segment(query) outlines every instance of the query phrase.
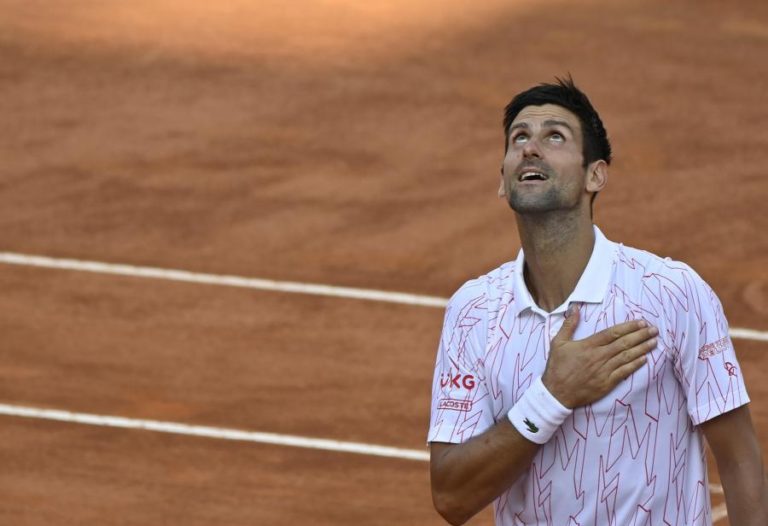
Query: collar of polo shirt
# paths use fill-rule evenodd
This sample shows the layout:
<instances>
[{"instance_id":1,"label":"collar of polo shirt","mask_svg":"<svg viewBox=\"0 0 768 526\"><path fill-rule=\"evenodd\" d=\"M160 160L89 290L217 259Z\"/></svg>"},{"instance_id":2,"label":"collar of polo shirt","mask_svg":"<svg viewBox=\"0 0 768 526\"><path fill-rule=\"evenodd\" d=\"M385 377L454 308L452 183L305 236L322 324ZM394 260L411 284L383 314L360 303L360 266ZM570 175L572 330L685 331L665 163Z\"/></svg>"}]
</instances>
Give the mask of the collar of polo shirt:
<instances>
[{"instance_id":1,"label":"collar of polo shirt","mask_svg":"<svg viewBox=\"0 0 768 526\"><path fill-rule=\"evenodd\" d=\"M593 226L595 237L595 243L589 261L574 290L564 303L550 313L543 311L534 301L525 283L523 274L524 264L524 258L523 249L519 251L515 264L514 289L514 310L518 316L529 309L544 316L555 313L565 313L572 302L586 303L601 303L607 294L614 262L616 244L608 240L597 226Z\"/></svg>"}]
</instances>

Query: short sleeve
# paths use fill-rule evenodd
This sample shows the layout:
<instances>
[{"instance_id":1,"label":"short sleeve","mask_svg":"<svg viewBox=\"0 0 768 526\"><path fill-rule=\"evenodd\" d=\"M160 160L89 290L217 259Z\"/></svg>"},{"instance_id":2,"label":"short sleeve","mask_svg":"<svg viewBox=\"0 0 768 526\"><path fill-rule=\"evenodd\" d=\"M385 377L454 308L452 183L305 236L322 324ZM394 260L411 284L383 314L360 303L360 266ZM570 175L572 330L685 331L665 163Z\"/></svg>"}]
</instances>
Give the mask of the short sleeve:
<instances>
[{"instance_id":1,"label":"short sleeve","mask_svg":"<svg viewBox=\"0 0 768 526\"><path fill-rule=\"evenodd\" d=\"M697 425L745 404L749 401L741 371L729 333L728 326L721 303L714 292L694 270L679 263L673 280L666 288L668 299L665 311L668 323L667 336L671 340L675 373L685 392L688 413L693 423Z\"/></svg>"},{"instance_id":2,"label":"short sleeve","mask_svg":"<svg viewBox=\"0 0 768 526\"><path fill-rule=\"evenodd\" d=\"M473 280L466 283L450 300L446 310L443 327L438 349L432 388L431 415L428 442L460 443L485 430L494 424L492 407L485 378L483 359L487 337L486 333L488 321L486 287L481 280Z\"/></svg>"}]
</instances>

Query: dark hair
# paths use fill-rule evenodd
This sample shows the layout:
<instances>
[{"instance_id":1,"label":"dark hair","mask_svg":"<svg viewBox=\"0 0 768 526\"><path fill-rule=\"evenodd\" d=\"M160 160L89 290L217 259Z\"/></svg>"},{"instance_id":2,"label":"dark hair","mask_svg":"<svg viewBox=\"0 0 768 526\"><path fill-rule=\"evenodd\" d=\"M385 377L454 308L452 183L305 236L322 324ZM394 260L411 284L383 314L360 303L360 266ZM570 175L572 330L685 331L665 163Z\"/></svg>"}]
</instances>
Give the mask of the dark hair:
<instances>
[{"instance_id":1,"label":"dark hair","mask_svg":"<svg viewBox=\"0 0 768 526\"><path fill-rule=\"evenodd\" d=\"M512 123L522 109L528 106L538 106L549 104L560 106L574 113L578 118L582 129L584 166L601 159L610 165L611 159L611 148L607 133L599 116L584 93L576 87L570 75L564 79L556 77L557 84L543 83L516 95L506 107L503 122L505 134L505 149L508 148L509 130Z\"/></svg>"}]
</instances>

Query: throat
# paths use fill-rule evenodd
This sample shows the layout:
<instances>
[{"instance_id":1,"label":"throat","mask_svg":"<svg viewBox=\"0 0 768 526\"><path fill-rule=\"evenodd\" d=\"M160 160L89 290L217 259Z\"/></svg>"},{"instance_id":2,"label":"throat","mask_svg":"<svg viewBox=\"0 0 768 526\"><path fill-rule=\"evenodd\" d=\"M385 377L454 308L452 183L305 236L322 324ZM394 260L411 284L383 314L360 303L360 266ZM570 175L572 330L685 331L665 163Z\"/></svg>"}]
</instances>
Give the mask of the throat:
<instances>
[{"instance_id":1,"label":"throat","mask_svg":"<svg viewBox=\"0 0 768 526\"><path fill-rule=\"evenodd\" d=\"M563 225L577 226L573 223L559 223L559 228L554 230L533 232L527 231L525 236L521 228L521 236L525 264L524 273L525 283L536 304L546 312L552 312L565 302L573 292L590 259L595 241L594 232L590 223L587 228L563 229Z\"/></svg>"}]
</instances>

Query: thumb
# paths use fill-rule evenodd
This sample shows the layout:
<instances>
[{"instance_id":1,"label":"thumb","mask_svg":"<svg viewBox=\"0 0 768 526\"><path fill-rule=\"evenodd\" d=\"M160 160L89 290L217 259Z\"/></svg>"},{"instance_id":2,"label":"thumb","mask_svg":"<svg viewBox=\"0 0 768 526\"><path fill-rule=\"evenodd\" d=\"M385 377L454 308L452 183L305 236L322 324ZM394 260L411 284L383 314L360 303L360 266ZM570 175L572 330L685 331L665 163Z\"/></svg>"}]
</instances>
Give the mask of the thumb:
<instances>
[{"instance_id":1,"label":"thumb","mask_svg":"<svg viewBox=\"0 0 768 526\"><path fill-rule=\"evenodd\" d=\"M566 312L565 319L560 329L554 339L560 341L569 341L573 340L574 334L580 320L580 310L577 304L571 304Z\"/></svg>"}]
</instances>

